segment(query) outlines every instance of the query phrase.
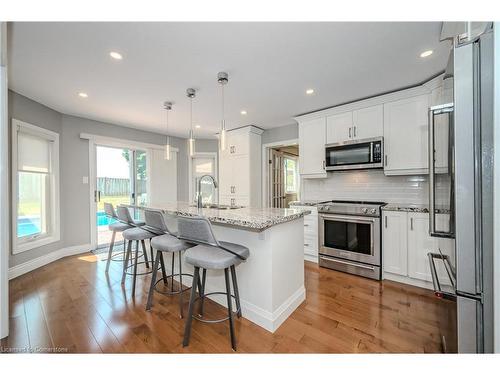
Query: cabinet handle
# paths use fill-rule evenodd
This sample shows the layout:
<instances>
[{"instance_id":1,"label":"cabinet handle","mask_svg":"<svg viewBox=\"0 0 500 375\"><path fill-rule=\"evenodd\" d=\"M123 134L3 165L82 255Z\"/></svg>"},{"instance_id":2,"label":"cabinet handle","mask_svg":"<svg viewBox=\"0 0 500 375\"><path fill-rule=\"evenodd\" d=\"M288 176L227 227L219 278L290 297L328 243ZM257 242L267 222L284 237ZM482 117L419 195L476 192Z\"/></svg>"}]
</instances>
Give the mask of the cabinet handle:
<instances>
[{"instance_id":1,"label":"cabinet handle","mask_svg":"<svg viewBox=\"0 0 500 375\"><path fill-rule=\"evenodd\" d=\"M304 245L305 247L309 247L309 244L305 243Z\"/></svg>"},{"instance_id":2,"label":"cabinet handle","mask_svg":"<svg viewBox=\"0 0 500 375\"><path fill-rule=\"evenodd\" d=\"M410 228L413 232L413 218L410 218Z\"/></svg>"},{"instance_id":3,"label":"cabinet handle","mask_svg":"<svg viewBox=\"0 0 500 375\"><path fill-rule=\"evenodd\" d=\"M350 126L349 131L349 138L351 138L351 129L352 129Z\"/></svg>"},{"instance_id":4,"label":"cabinet handle","mask_svg":"<svg viewBox=\"0 0 500 375\"><path fill-rule=\"evenodd\" d=\"M354 126L353 129L353 136L356 137L356 126Z\"/></svg>"},{"instance_id":5,"label":"cabinet handle","mask_svg":"<svg viewBox=\"0 0 500 375\"><path fill-rule=\"evenodd\" d=\"M385 224L385 228L387 228L388 225L387 216L384 217Z\"/></svg>"},{"instance_id":6,"label":"cabinet handle","mask_svg":"<svg viewBox=\"0 0 500 375\"><path fill-rule=\"evenodd\" d=\"M385 156L385 166L387 166L388 161L388 157L386 154Z\"/></svg>"},{"instance_id":7,"label":"cabinet handle","mask_svg":"<svg viewBox=\"0 0 500 375\"><path fill-rule=\"evenodd\" d=\"M322 168L325 169L326 168L325 165L326 163L324 159L322 162Z\"/></svg>"},{"instance_id":8,"label":"cabinet handle","mask_svg":"<svg viewBox=\"0 0 500 375\"><path fill-rule=\"evenodd\" d=\"M304 224L304 227L308 227L310 225L308 224Z\"/></svg>"}]
</instances>

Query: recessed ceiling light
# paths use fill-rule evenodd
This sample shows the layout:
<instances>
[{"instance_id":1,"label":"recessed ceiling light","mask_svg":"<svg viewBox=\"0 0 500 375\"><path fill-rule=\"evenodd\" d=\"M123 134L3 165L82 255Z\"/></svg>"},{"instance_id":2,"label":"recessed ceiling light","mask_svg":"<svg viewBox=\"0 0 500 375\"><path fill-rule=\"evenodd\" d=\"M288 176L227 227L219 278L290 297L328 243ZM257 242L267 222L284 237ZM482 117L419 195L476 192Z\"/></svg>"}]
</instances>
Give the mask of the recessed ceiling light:
<instances>
[{"instance_id":1,"label":"recessed ceiling light","mask_svg":"<svg viewBox=\"0 0 500 375\"><path fill-rule=\"evenodd\" d=\"M314 89L307 89L306 92L307 95L312 95L314 93Z\"/></svg>"},{"instance_id":2,"label":"recessed ceiling light","mask_svg":"<svg viewBox=\"0 0 500 375\"><path fill-rule=\"evenodd\" d=\"M80 92L79 94L78 92L78 96L82 98L88 98L88 94L84 92Z\"/></svg>"},{"instance_id":3,"label":"recessed ceiling light","mask_svg":"<svg viewBox=\"0 0 500 375\"><path fill-rule=\"evenodd\" d=\"M240 114L243 115L247 115L247 111L245 110L241 110Z\"/></svg>"},{"instance_id":4,"label":"recessed ceiling light","mask_svg":"<svg viewBox=\"0 0 500 375\"><path fill-rule=\"evenodd\" d=\"M196 127L197 129L201 128L201 125L195 125L195 129Z\"/></svg>"},{"instance_id":5,"label":"recessed ceiling light","mask_svg":"<svg viewBox=\"0 0 500 375\"><path fill-rule=\"evenodd\" d=\"M118 60L122 60L123 56L119 53L114 51L111 51L109 54L112 58Z\"/></svg>"},{"instance_id":6,"label":"recessed ceiling light","mask_svg":"<svg viewBox=\"0 0 500 375\"><path fill-rule=\"evenodd\" d=\"M429 56L433 54L433 50L427 50L423 52L420 55L421 58L424 58Z\"/></svg>"}]
</instances>

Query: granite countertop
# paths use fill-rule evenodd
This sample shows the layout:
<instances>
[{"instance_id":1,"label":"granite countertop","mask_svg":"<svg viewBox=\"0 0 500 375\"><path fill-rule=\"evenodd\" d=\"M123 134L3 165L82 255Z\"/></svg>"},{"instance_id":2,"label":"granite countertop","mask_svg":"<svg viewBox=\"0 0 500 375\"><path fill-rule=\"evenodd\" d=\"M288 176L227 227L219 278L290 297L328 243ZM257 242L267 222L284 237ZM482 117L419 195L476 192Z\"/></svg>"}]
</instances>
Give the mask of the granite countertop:
<instances>
[{"instance_id":1,"label":"granite countertop","mask_svg":"<svg viewBox=\"0 0 500 375\"><path fill-rule=\"evenodd\" d=\"M389 203L382 207L382 210L389 211L395 211L412 212L429 213L429 206L422 204L416 204L396 203ZM445 214L450 212L449 208L444 208L436 207L436 213L441 213Z\"/></svg>"},{"instance_id":2,"label":"granite countertop","mask_svg":"<svg viewBox=\"0 0 500 375\"><path fill-rule=\"evenodd\" d=\"M298 219L312 212L306 210L290 208L286 209L272 208L252 208L248 207L233 209L226 209L206 208L198 209L195 205L184 202L167 203L155 204L147 207L139 206L129 206L140 209L148 208L160 210L168 214L180 216L201 216L205 217L212 223L218 225L224 225L258 232L263 231L273 226Z\"/></svg>"}]
</instances>

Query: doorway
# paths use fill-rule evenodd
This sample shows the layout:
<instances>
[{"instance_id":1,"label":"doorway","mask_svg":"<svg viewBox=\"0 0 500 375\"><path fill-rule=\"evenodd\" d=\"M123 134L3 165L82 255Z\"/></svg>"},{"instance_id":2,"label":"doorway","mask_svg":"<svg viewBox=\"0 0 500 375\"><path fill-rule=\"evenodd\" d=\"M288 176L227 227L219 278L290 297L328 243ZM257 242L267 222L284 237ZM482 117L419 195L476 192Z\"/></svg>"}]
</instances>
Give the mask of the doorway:
<instances>
[{"instance_id":1,"label":"doorway","mask_svg":"<svg viewBox=\"0 0 500 375\"><path fill-rule=\"evenodd\" d=\"M107 227L116 220L106 217L104 210L104 203L111 203L115 207L120 204L145 205L148 203L147 174L147 151L136 149L116 147L101 145L95 145L95 157L96 167L94 200L96 216L94 229L96 234L96 241L95 248L108 247L113 233ZM122 241L121 233L117 233L115 241ZM140 219L140 210L133 213L136 219Z\"/></svg>"},{"instance_id":2,"label":"doorway","mask_svg":"<svg viewBox=\"0 0 500 375\"><path fill-rule=\"evenodd\" d=\"M264 150L266 166L264 176L264 193L265 201L263 206L277 208L288 208L290 203L299 200L300 190L300 181L298 165L299 161L299 147L295 141L291 141L283 144L264 145Z\"/></svg>"}]
</instances>

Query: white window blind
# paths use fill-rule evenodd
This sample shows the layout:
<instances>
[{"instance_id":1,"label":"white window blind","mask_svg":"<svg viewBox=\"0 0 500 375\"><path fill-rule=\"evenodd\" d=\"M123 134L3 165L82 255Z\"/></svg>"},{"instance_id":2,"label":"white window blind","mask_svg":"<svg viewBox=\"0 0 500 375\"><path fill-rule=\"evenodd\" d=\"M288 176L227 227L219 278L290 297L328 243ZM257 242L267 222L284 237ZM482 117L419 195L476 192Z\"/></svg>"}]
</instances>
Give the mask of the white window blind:
<instances>
[{"instance_id":1,"label":"white window blind","mask_svg":"<svg viewBox=\"0 0 500 375\"><path fill-rule=\"evenodd\" d=\"M50 160L51 146L52 142L50 140L21 132L18 132L18 171L45 173L50 173Z\"/></svg>"}]
</instances>

